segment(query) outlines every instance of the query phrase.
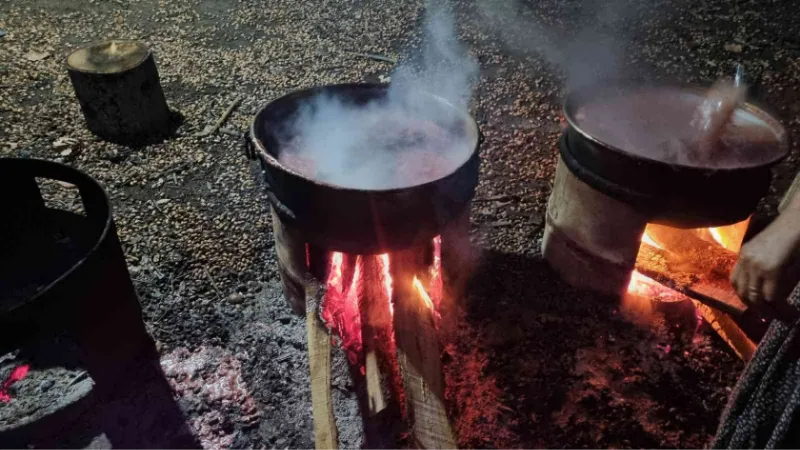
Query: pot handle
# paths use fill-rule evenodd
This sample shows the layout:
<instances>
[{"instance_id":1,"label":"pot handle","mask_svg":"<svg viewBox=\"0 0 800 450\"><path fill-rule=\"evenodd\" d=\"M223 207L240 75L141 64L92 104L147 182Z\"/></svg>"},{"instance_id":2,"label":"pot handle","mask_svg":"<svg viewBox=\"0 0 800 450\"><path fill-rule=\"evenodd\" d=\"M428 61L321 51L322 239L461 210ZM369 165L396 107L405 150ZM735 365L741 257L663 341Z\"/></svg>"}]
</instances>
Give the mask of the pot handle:
<instances>
[{"instance_id":1,"label":"pot handle","mask_svg":"<svg viewBox=\"0 0 800 450\"><path fill-rule=\"evenodd\" d=\"M257 160L257 156L255 152L255 147L252 141L251 133L248 129L244 134L244 138L243 149L244 154L248 159L253 161Z\"/></svg>"}]
</instances>

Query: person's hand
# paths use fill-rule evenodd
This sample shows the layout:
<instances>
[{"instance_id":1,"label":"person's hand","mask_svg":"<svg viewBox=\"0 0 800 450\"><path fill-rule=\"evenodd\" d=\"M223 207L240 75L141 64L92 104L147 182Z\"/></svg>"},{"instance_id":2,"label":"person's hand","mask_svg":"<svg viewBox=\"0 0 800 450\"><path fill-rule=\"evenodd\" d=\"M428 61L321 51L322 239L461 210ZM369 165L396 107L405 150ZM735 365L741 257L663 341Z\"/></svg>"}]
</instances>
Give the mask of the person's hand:
<instances>
[{"instance_id":1,"label":"person's hand","mask_svg":"<svg viewBox=\"0 0 800 450\"><path fill-rule=\"evenodd\" d=\"M785 301L800 279L800 219L800 211L788 211L777 217L775 221L741 248L739 259L731 275L731 281L740 297L751 304L764 306L764 301L779 313L786 310Z\"/></svg>"}]
</instances>

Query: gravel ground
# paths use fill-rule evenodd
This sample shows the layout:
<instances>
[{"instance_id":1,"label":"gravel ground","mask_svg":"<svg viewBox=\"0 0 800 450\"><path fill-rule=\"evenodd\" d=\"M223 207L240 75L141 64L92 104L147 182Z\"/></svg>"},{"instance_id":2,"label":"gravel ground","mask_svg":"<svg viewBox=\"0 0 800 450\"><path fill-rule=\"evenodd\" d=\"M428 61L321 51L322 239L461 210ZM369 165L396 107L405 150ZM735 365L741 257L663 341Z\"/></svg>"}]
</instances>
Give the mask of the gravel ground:
<instances>
[{"instance_id":1,"label":"gravel ground","mask_svg":"<svg viewBox=\"0 0 800 450\"><path fill-rule=\"evenodd\" d=\"M417 45L422 1L259 2L252 0L33 0L0 2L0 116L0 155L58 160L86 171L104 185L111 198L120 235L150 330L166 360L195 353L220 360L217 365L236 379L240 372L248 392L233 395L236 402L253 396L257 411L246 409L231 414L248 419L229 422L204 416L215 404L207 399L181 402L198 434L217 437L204 442L244 447L309 447L312 439L303 324L281 305L269 218L255 168L243 158L239 139L222 133L200 138L191 136L213 122L238 95L245 99L226 127L241 133L261 104L298 88L337 82L374 81L390 72L391 65L352 54L359 51L399 57ZM718 340L703 330L690 346L661 320L639 327L622 318L613 302L563 287L540 261L541 222L555 166L559 103L567 77L538 55L520 46L506 47L470 1L457 6L461 32L481 64L482 75L472 109L485 135L479 197L511 196L508 202L476 203L473 212L474 241L484 252L480 282L460 309L452 311L444 335L451 405L465 446L703 446L713 431L725 394L741 366ZM760 99L773 107L794 136L798 134L800 103L800 11L787 1L757 2L731 0L648 2L621 0L612 3L547 0L528 4L524 14L534 14L555 31L541 40L569 43L588 24L629 44L620 50L619 68L635 76L705 82L729 71L733 61L743 61L749 72L761 71ZM144 39L154 49L168 103L186 119L175 137L161 144L132 149L100 141L87 131L62 62L66 53L80 43L111 37ZM794 142L792 155L778 168L774 187L760 211L769 216L800 164ZM682 351L663 352L666 343Z\"/></svg>"}]
</instances>

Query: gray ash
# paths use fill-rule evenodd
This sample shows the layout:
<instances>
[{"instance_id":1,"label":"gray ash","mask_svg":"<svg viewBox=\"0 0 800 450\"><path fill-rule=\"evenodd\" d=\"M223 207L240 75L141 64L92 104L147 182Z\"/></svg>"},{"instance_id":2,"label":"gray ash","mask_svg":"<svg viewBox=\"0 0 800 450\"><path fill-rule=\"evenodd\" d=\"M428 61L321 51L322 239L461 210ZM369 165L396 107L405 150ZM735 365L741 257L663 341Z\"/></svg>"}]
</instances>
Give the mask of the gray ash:
<instances>
[{"instance_id":1,"label":"gray ash","mask_svg":"<svg viewBox=\"0 0 800 450\"><path fill-rule=\"evenodd\" d=\"M94 386L94 382L80 363L78 356L78 345L65 334L48 339L43 339L18 350L0 356L0 382L8 380L14 371L22 367L28 367L27 373L14 383L8 383L6 391L7 401L0 400L0 433L32 423L66 407L87 396Z\"/></svg>"}]
</instances>

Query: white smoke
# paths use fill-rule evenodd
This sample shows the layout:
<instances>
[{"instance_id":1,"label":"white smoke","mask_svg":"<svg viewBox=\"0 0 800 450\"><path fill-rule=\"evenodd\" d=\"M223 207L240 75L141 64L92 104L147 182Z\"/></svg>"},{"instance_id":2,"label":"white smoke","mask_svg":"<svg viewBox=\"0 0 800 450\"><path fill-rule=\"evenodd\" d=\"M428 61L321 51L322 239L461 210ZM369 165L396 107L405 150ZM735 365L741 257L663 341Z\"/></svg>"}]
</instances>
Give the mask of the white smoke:
<instances>
[{"instance_id":1,"label":"white smoke","mask_svg":"<svg viewBox=\"0 0 800 450\"><path fill-rule=\"evenodd\" d=\"M545 18L540 16L529 3L518 0L483 0L478 3L478 11L487 32L500 38L507 52L524 56L536 55L564 75L567 89L574 89L601 82L610 78L625 78L627 69L622 60L626 52L625 43L629 39L614 29L632 13L633 9L623 4L624 0L602 2L590 1L579 3L587 24L566 25L559 20L558 26L550 26Z\"/></svg>"},{"instance_id":2,"label":"white smoke","mask_svg":"<svg viewBox=\"0 0 800 450\"><path fill-rule=\"evenodd\" d=\"M475 137L463 132L463 123L474 85L478 78L478 66L465 45L458 40L455 16L445 6L429 2L426 7L421 51L400 64L395 70L386 97L382 100L359 106L337 97L320 95L305 104L282 136L280 160L286 165L308 176L335 185L363 189L387 189L426 182L448 174L469 157L475 144ZM431 95L443 98L447 102L432 101Z\"/></svg>"}]
</instances>

